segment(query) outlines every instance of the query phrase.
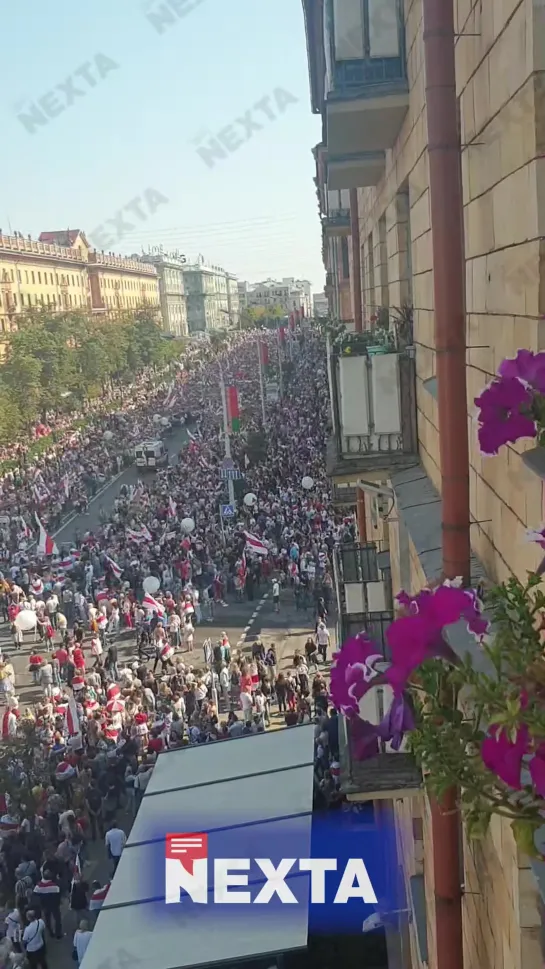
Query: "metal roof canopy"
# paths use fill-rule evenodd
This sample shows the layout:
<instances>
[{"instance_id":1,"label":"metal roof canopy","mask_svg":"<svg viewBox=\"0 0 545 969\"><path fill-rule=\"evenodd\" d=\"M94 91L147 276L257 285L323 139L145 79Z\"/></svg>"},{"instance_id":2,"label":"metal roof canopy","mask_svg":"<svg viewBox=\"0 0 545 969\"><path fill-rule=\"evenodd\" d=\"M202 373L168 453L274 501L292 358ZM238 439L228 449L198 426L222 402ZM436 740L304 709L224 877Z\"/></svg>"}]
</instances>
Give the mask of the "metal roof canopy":
<instances>
[{"instance_id":1,"label":"metal roof canopy","mask_svg":"<svg viewBox=\"0 0 545 969\"><path fill-rule=\"evenodd\" d=\"M255 905L245 920L231 909L219 914L215 906L192 906L189 914L182 905L166 906L164 898L164 840L167 832L207 832L210 839L236 828L244 837L249 857L263 857L269 839L276 839L283 830L296 835L301 857L310 856L312 820L314 758L314 725L310 724L211 744L172 750L159 756L82 964L82 969L190 969L276 956L282 952L307 948L308 908L305 904L283 907L281 922L276 908ZM310 883L308 873L296 877Z\"/></svg>"}]
</instances>

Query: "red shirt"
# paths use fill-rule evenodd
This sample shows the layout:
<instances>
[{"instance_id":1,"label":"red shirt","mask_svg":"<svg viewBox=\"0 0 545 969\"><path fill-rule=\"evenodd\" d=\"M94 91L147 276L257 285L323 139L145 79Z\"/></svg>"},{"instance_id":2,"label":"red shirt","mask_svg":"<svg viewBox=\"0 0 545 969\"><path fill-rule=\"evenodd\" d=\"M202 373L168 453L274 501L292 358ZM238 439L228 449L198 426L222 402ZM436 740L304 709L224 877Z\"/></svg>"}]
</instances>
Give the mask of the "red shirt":
<instances>
[{"instance_id":1,"label":"red shirt","mask_svg":"<svg viewBox=\"0 0 545 969\"><path fill-rule=\"evenodd\" d=\"M77 669L85 669L85 658L82 649L79 647L75 647L73 654L73 658L74 664Z\"/></svg>"},{"instance_id":2,"label":"red shirt","mask_svg":"<svg viewBox=\"0 0 545 969\"><path fill-rule=\"evenodd\" d=\"M149 740L148 745L148 749L154 753L159 753L163 751L164 747L164 742L162 737L154 737Z\"/></svg>"},{"instance_id":3,"label":"red shirt","mask_svg":"<svg viewBox=\"0 0 545 969\"><path fill-rule=\"evenodd\" d=\"M54 653L54 657L59 663L61 667L67 662L68 658L68 654L66 650L61 647Z\"/></svg>"}]
</instances>

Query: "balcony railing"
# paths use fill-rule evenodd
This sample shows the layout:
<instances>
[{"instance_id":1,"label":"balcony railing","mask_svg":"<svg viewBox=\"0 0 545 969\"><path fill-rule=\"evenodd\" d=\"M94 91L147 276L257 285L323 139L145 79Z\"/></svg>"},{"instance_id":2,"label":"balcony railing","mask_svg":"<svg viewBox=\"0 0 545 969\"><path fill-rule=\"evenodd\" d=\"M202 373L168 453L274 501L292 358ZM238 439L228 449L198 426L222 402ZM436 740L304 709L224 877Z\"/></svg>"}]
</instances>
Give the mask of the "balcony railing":
<instances>
[{"instance_id":1,"label":"balcony railing","mask_svg":"<svg viewBox=\"0 0 545 969\"><path fill-rule=\"evenodd\" d=\"M357 474L372 470L401 470L417 460L418 446L416 407L415 362L411 351L392 352L379 348L353 346L349 355L330 350L330 386L335 430L334 444L328 455L328 473L332 476L341 475L349 468Z\"/></svg>"},{"instance_id":2,"label":"balcony railing","mask_svg":"<svg viewBox=\"0 0 545 969\"><path fill-rule=\"evenodd\" d=\"M340 770L341 791L350 798L360 801L401 798L420 794L422 787L422 773L412 754L401 751L395 753L383 742L378 743L378 752L373 756L359 761L355 756L354 731L351 721L341 715L339 724ZM380 692L377 699L380 706Z\"/></svg>"}]
</instances>

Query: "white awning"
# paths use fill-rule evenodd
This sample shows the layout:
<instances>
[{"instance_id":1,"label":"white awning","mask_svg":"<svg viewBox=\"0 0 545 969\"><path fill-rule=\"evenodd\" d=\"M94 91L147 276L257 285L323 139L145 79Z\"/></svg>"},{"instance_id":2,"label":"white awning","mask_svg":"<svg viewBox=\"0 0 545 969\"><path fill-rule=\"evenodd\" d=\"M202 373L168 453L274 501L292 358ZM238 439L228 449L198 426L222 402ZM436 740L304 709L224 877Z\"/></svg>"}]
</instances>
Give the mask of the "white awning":
<instances>
[{"instance_id":1,"label":"white awning","mask_svg":"<svg viewBox=\"0 0 545 969\"><path fill-rule=\"evenodd\" d=\"M224 915L214 906L192 906L189 914L182 905L165 905L164 850L166 833L208 832L209 841L231 827L243 841L245 857L266 857L266 845L286 834L297 843L299 857L310 857L311 843L314 758L314 725L308 725L163 753L158 759L82 965L82 969L188 969L269 956L307 946L308 908L306 904L282 907L252 906L251 917L243 921L240 908L235 918L230 906ZM308 889L308 875L296 876L300 889L293 889L300 899Z\"/></svg>"}]
</instances>

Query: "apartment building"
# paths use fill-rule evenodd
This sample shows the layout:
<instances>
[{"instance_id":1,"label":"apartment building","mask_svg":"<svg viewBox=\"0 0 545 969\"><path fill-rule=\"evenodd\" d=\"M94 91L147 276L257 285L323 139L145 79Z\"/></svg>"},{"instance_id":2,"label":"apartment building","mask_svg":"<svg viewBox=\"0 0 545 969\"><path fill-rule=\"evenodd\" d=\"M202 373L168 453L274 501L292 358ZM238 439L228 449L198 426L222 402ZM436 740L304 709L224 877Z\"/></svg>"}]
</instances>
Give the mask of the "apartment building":
<instances>
[{"instance_id":1,"label":"apartment building","mask_svg":"<svg viewBox=\"0 0 545 969\"><path fill-rule=\"evenodd\" d=\"M365 627L373 632L386 654L385 627L394 616L394 597L401 588L414 593L449 572L445 565L455 529L472 547L464 577L501 581L538 567L541 550L525 541L525 531L543 520L545 464L543 450L521 442L485 459L477 448L473 402L503 360L522 348L538 351L545 347L544 259L545 167L543 162L545 17L543 2L430 0L303 0L309 67L311 109L323 118L323 140L314 150L330 314L344 320L349 308L340 291L349 279L350 313L357 334L365 332L377 315L386 318L404 308L414 334L394 351L374 356L355 345L348 356L331 346L328 359L333 425L327 464L337 505L357 510L359 541L353 549L338 551L336 565L341 639ZM443 812L429 799L409 754L388 750L379 762L354 764L349 751L342 765L342 785L353 800L372 800L395 823L407 913L387 932L391 966L418 969L542 969L543 899L545 893L541 870L516 845L509 820L496 815L481 841L470 840L453 803ZM450 645L457 653L479 659L475 644L463 637ZM349 728L345 723L345 749L350 751Z\"/></svg>"},{"instance_id":2,"label":"apartment building","mask_svg":"<svg viewBox=\"0 0 545 969\"><path fill-rule=\"evenodd\" d=\"M240 311L239 288L237 277L229 273L226 274L227 284L227 296L228 302L229 324L232 328L238 329L240 326Z\"/></svg>"},{"instance_id":3,"label":"apartment building","mask_svg":"<svg viewBox=\"0 0 545 969\"><path fill-rule=\"evenodd\" d=\"M311 283L307 280L300 280L290 277L278 281L270 279L255 284L247 283L241 283L244 305L249 308L258 308L271 309L278 306L286 315L296 310L302 311L307 318L311 315L312 302Z\"/></svg>"},{"instance_id":4,"label":"apartment building","mask_svg":"<svg viewBox=\"0 0 545 969\"><path fill-rule=\"evenodd\" d=\"M159 293L162 319L165 332L172 334L178 338L188 334L187 310L184 277L185 260L168 256L162 253L139 256L141 261L154 265L158 273Z\"/></svg>"},{"instance_id":5,"label":"apartment building","mask_svg":"<svg viewBox=\"0 0 545 969\"><path fill-rule=\"evenodd\" d=\"M329 302L325 293L313 294L313 317L329 317Z\"/></svg>"},{"instance_id":6,"label":"apartment building","mask_svg":"<svg viewBox=\"0 0 545 969\"><path fill-rule=\"evenodd\" d=\"M134 308L144 303L159 307L158 273L154 265L146 265L138 260L97 252L91 248L82 230L43 231L36 241L18 234L7 236L0 233L0 327L4 333L15 323L17 314L29 308L41 306L56 311L84 309L105 313Z\"/></svg>"},{"instance_id":7,"label":"apartment building","mask_svg":"<svg viewBox=\"0 0 545 969\"><path fill-rule=\"evenodd\" d=\"M88 252L88 269L92 311L99 313L114 314L122 310L135 309L140 306L146 305L160 309L159 277L156 267L137 259L118 256L112 253L100 253L95 250Z\"/></svg>"},{"instance_id":8,"label":"apartment building","mask_svg":"<svg viewBox=\"0 0 545 969\"><path fill-rule=\"evenodd\" d=\"M19 312L42 305L58 311L73 308L91 308L91 295L87 270L87 244L83 234L76 231L62 234L62 242L49 237L53 234L46 233L37 241L19 234L7 235L0 233L0 331L5 332L9 331Z\"/></svg>"},{"instance_id":9,"label":"apartment building","mask_svg":"<svg viewBox=\"0 0 545 969\"><path fill-rule=\"evenodd\" d=\"M187 305L188 334L206 334L209 330L224 329L230 326L238 326L239 314L237 279L219 266L207 266L201 256L196 264L184 266L184 281Z\"/></svg>"}]
</instances>

